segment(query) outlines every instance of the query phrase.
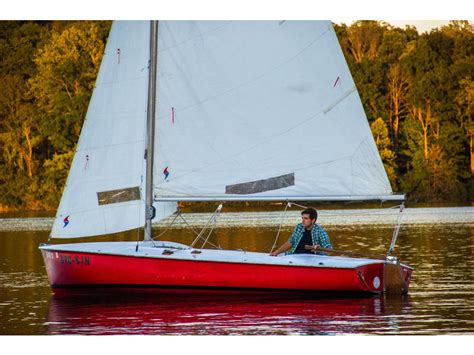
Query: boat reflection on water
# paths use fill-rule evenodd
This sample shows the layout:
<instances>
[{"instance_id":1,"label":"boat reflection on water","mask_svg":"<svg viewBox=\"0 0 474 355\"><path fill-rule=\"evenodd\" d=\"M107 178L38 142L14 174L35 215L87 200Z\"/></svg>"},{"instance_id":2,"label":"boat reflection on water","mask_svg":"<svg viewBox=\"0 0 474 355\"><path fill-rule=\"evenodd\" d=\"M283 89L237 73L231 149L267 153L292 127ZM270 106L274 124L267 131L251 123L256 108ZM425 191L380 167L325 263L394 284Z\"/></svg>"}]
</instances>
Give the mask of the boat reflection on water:
<instances>
[{"instance_id":1,"label":"boat reflection on water","mask_svg":"<svg viewBox=\"0 0 474 355\"><path fill-rule=\"evenodd\" d=\"M315 297L307 294L259 293L243 294L224 292L182 294L170 292L141 295L125 292L120 295L114 294L91 295L77 294L72 295L68 290L67 294L56 294L51 300L48 318L46 325L48 334L92 334L96 335L127 334L157 334L215 335L234 334L238 335L319 334L367 334L400 332L398 320L411 309L409 296L390 298L383 296L339 298L333 294Z\"/></svg>"}]
</instances>

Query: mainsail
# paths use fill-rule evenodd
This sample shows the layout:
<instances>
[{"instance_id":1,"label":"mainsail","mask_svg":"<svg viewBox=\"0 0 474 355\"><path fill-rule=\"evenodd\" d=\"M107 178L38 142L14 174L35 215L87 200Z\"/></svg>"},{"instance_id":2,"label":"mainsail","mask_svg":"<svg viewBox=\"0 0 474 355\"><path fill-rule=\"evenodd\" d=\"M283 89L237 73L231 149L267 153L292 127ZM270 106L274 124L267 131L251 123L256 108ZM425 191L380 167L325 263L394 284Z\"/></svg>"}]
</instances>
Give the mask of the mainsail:
<instances>
[{"instance_id":1,"label":"mainsail","mask_svg":"<svg viewBox=\"0 0 474 355\"><path fill-rule=\"evenodd\" d=\"M372 136L361 102L332 25L330 21L160 21L158 45L158 90L156 132L155 181L155 196L157 200L221 200L310 199L337 200L392 199L392 190Z\"/></svg>"}]
</instances>

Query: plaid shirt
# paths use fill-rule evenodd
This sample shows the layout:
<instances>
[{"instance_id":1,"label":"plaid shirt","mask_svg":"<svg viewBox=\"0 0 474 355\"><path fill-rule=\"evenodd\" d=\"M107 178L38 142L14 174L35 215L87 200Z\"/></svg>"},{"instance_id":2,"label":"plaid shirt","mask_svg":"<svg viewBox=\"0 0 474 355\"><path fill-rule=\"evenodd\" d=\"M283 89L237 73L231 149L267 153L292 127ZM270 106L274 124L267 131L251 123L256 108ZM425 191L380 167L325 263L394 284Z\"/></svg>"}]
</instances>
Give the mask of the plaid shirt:
<instances>
[{"instance_id":1,"label":"plaid shirt","mask_svg":"<svg viewBox=\"0 0 474 355\"><path fill-rule=\"evenodd\" d=\"M319 224L315 224L311 231L312 240L314 245L318 245L324 248L328 249L332 249L332 245L330 241L329 237L326 231ZM294 253L297 247L303 236L304 228L301 222L295 228L292 235L288 241L293 247L285 254L289 255Z\"/></svg>"}]
</instances>

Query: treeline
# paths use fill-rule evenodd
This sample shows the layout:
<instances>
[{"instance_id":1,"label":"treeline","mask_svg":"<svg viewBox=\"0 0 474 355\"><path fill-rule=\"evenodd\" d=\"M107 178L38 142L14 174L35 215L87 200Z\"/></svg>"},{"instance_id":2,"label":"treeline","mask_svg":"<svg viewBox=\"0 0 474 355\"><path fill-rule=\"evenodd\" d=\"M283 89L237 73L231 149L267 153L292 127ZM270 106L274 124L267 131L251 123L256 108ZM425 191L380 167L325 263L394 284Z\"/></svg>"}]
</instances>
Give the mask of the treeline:
<instances>
[{"instance_id":1,"label":"treeline","mask_svg":"<svg viewBox=\"0 0 474 355\"><path fill-rule=\"evenodd\" d=\"M404 191L412 201L467 201L474 196L473 118L474 102L474 28L466 21L454 21L438 30L420 35L413 27L395 28L383 22L361 21L348 26L335 26L342 47L352 72L394 191ZM44 22L0 21L0 209L55 209L58 204L95 81L111 23L107 21L58 21Z\"/></svg>"},{"instance_id":2,"label":"treeline","mask_svg":"<svg viewBox=\"0 0 474 355\"><path fill-rule=\"evenodd\" d=\"M55 209L58 204L81 128L105 46L106 40L111 22L83 21L24 22L18 21L0 21L0 209L27 209L34 210Z\"/></svg>"},{"instance_id":3,"label":"treeline","mask_svg":"<svg viewBox=\"0 0 474 355\"><path fill-rule=\"evenodd\" d=\"M349 25L335 26L337 34L358 89L375 138L394 191L406 192L409 200L427 202L472 200L474 195L473 115L474 111L474 27L466 21L453 21L447 26L420 35L414 27L395 28L383 22L371 21L360 21Z\"/></svg>"}]
</instances>

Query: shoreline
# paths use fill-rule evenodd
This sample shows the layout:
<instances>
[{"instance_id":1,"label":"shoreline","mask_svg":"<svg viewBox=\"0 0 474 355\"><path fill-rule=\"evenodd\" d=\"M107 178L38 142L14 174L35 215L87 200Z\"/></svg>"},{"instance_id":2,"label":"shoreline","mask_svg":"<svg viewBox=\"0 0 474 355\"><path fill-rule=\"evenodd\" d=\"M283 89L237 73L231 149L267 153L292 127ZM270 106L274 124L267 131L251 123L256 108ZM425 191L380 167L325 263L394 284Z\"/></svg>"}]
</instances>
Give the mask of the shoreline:
<instances>
[{"instance_id":1,"label":"shoreline","mask_svg":"<svg viewBox=\"0 0 474 355\"><path fill-rule=\"evenodd\" d=\"M399 209L354 209L352 210L318 210L318 223L325 226L358 226L363 225L386 226L396 225L399 213ZM263 212L235 212L221 213L216 224L216 228L249 227L279 227L293 227L300 219L300 211L288 211L285 216L283 211L265 211ZM445 208L405 208L402 214L401 225L419 225L474 224L474 207L447 207ZM35 217L33 218L0 218L0 232L15 231L50 231L54 222L54 217ZM187 223L178 217L171 228L175 229L193 227L204 227L213 213L182 213ZM175 216L170 216L158 222L153 222L153 227L158 228L168 227Z\"/></svg>"}]
</instances>

